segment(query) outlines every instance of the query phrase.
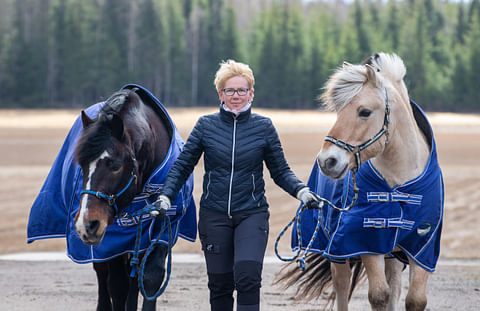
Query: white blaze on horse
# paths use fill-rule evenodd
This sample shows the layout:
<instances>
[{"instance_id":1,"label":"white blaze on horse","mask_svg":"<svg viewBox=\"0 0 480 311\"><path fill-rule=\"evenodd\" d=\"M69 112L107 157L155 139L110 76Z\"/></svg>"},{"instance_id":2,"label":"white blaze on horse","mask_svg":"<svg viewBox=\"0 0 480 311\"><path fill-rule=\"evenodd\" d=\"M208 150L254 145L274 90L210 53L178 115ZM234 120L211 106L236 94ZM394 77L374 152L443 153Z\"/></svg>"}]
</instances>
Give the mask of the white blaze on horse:
<instances>
[{"instance_id":1,"label":"white blaze on horse","mask_svg":"<svg viewBox=\"0 0 480 311\"><path fill-rule=\"evenodd\" d=\"M162 104L147 90L137 85L128 85L108 98L106 102L96 104L87 108L73 126L31 210L28 229L29 242L39 239L58 237L66 237L68 256L74 261L80 263L93 263L98 282L98 297L97 310L137 310L139 289L144 296L143 310L155 310L157 297L165 290L170 275L171 249L179 236L194 242L196 235L196 213L192 194L193 188L193 176L190 177L164 217L152 217L150 203L155 201L171 166L179 154L184 143Z\"/></svg>"},{"instance_id":2,"label":"white blaze on horse","mask_svg":"<svg viewBox=\"0 0 480 311\"><path fill-rule=\"evenodd\" d=\"M337 310L348 310L348 303L357 283L366 275L368 279L368 297L372 310L398 310L401 287L401 274L405 264L409 265L409 287L405 301L406 310L424 310L427 304L426 289L429 273L434 271L438 257L443 211L443 181L436 154L436 149L432 131L425 115L418 106L410 100L403 79L407 72L403 62L396 54L377 53L360 65L345 64L334 73L326 84L324 93L321 98L327 108L337 112L337 120L328 133L317 159L308 184L320 197L328 199L333 204L324 204L322 211L306 211L301 217L301 226L306 228L319 218L322 227L311 248L314 252L307 255L307 266L305 270L296 267L284 269L278 280L287 286L298 285L297 298L314 298L322 294L328 286L333 285L328 306L336 299ZM300 240L294 234L294 245L302 250L311 239L311 229L300 230Z\"/></svg>"}]
</instances>

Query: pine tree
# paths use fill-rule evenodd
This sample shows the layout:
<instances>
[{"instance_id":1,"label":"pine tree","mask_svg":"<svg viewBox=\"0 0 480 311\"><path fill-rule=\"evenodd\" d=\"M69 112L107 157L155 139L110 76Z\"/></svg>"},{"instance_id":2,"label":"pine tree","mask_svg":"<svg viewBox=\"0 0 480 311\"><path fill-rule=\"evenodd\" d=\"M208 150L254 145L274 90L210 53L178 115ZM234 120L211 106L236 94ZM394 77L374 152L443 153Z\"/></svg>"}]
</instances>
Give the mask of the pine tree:
<instances>
[{"instance_id":1,"label":"pine tree","mask_svg":"<svg viewBox=\"0 0 480 311\"><path fill-rule=\"evenodd\" d=\"M165 73L165 85L166 91L164 99L166 103L174 105L179 105L183 106L187 104L187 100L189 93L187 90L189 85L186 79L186 72L187 68L186 59L185 31L186 24L180 3L176 1L167 1L165 11L168 14L165 16L166 26L166 36L167 58L166 65L164 69Z\"/></svg>"},{"instance_id":2,"label":"pine tree","mask_svg":"<svg viewBox=\"0 0 480 311\"><path fill-rule=\"evenodd\" d=\"M480 87L479 89L480 81L480 7L478 13L473 15L472 18L471 29L467 41L467 68L468 68L465 72L468 78L467 80L468 90L465 106L468 110L474 111L478 111L480 107L479 99L480 97Z\"/></svg>"},{"instance_id":3,"label":"pine tree","mask_svg":"<svg viewBox=\"0 0 480 311\"><path fill-rule=\"evenodd\" d=\"M372 51L370 45L370 39L368 34L365 28L364 19L364 15L362 7L359 0L355 0L354 5L354 14L353 12L354 20L354 31L356 32L356 36L357 44L359 49L357 52L355 58L351 61L360 61L364 58L372 54Z\"/></svg>"},{"instance_id":4,"label":"pine tree","mask_svg":"<svg viewBox=\"0 0 480 311\"><path fill-rule=\"evenodd\" d=\"M163 73L165 69L167 60L167 52L169 43L166 39L163 16L160 16L154 4L153 0L140 0L138 7L138 20L135 29L136 42L134 50L135 57L134 62L134 76L136 82L144 86L160 98L163 98L165 90Z\"/></svg>"},{"instance_id":5,"label":"pine tree","mask_svg":"<svg viewBox=\"0 0 480 311\"><path fill-rule=\"evenodd\" d=\"M245 54L243 47L245 43L246 45L246 40L242 40L241 36L238 30L236 22L236 16L235 9L229 6L224 9L222 16L223 23L222 21L223 26L220 38L221 44L220 43L221 50L220 54L222 59L234 59L239 61L246 62L244 54Z\"/></svg>"},{"instance_id":6,"label":"pine tree","mask_svg":"<svg viewBox=\"0 0 480 311\"><path fill-rule=\"evenodd\" d=\"M133 77L132 73L128 73L127 42L128 19L127 15L129 11L129 0L105 0L105 2L100 8L100 18L98 21L98 40L95 42L97 63L97 67L96 71L99 95L109 94L117 90L124 84L130 81Z\"/></svg>"},{"instance_id":7,"label":"pine tree","mask_svg":"<svg viewBox=\"0 0 480 311\"><path fill-rule=\"evenodd\" d=\"M279 5L273 4L272 7L268 13L264 15L265 26L263 39L260 43L261 47L258 62L258 69L256 72L256 83L258 86L255 92L255 100L257 106L266 107L274 107L279 96L275 92L279 89L278 80L281 74L280 67L281 60L279 60L279 54L277 53L280 49L278 34L279 34L278 27L276 23L279 9Z\"/></svg>"},{"instance_id":8,"label":"pine tree","mask_svg":"<svg viewBox=\"0 0 480 311\"><path fill-rule=\"evenodd\" d=\"M389 49L392 51L398 51L400 43L400 29L399 10L395 1L396 0L389 0L387 7L387 22L385 28L383 37L389 42Z\"/></svg>"},{"instance_id":9,"label":"pine tree","mask_svg":"<svg viewBox=\"0 0 480 311\"><path fill-rule=\"evenodd\" d=\"M465 36L468 31L468 24L465 17L465 12L463 2L458 5L457 15L457 19L456 23L455 32L454 43L457 43L463 45L465 42Z\"/></svg>"},{"instance_id":10,"label":"pine tree","mask_svg":"<svg viewBox=\"0 0 480 311\"><path fill-rule=\"evenodd\" d=\"M42 3L32 0L19 0L15 2L13 24L15 31L12 36L10 47L7 53L7 72L11 73L5 80L5 96L4 101L12 103L21 107L48 106L48 93L46 90L48 41L48 26L50 1L46 1Z\"/></svg>"}]
</instances>

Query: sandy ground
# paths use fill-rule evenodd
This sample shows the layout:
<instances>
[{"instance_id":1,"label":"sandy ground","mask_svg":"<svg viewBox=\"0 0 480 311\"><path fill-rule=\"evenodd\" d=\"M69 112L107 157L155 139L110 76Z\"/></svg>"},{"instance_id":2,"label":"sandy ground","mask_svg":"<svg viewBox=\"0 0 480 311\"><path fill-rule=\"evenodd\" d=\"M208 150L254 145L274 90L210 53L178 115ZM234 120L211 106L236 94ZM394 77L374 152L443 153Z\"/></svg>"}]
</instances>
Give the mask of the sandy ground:
<instances>
[{"instance_id":1,"label":"sandy ground","mask_svg":"<svg viewBox=\"0 0 480 311\"><path fill-rule=\"evenodd\" d=\"M480 300L480 228L478 224L480 217L480 165L477 160L480 153L480 115L429 114L435 133L440 161L444 176L446 197L444 227L442 238L441 259L437 272L433 274L429 283L429 310L473 310ZM75 110L30 111L0 110L0 225L0 254L9 254L22 252L63 251L66 247L63 239L37 241L31 245L26 245L26 227L30 207L42 184L69 129L79 112ZM95 276L90 265L79 265L64 261L50 262L4 261L0 262L0 310L64 310L66 305L70 310L93 310L95 303ZM271 117L278 130L290 166L302 180L307 180L314 158L328 129L334 122L334 115L315 111L281 111L256 109L257 112ZM207 310L207 295L203 262L187 263L174 263L171 284L161 300L171 310L183 305L183 310ZM296 200L285 194L267 177L267 196L271 206L270 239L267 254L272 256L274 241L283 227L293 216L298 204ZM291 294L270 286L274 273L281 267L278 263L266 264L264 275L263 310L315 310L314 305L295 305L290 299ZM168 109L182 136L186 138L198 117L205 113L215 111L215 107L202 109ZM199 254L200 250L199 243L180 241L175 247L174 252ZM200 163L195 170L195 200L200 198L203 168ZM366 309L365 296L360 293L355 298L358 303L358 310ZM288 256L288 242L287 238L279 247ZM189 296L186 302L179 302Z\"/></svg>"},{"instance_id":2,"label":"sandy ground","mask_svg":"<svg viewBox=\"0 0 480 311\"><path fill-rule=\"evenodd\" d=\"M1 288L0 301L0 310L66 310L73 311L96 310L96 278L91 265L79 265L66 260L58 261L0 261ZM430 278L427 294L429 298L427 311L477 310L480 299L480 260L459 260L441 259L437 271ZM180 311L209 311L207 283L205 265L201 260L201 255L188 258L173 257L172 277L166 291L157 301L157 310ZM262 311L283 311L287 310L308 311L319 310L325 302L321 300L306 303L292 300L294 289L284 290L272 284L274 276L282 266L275 258L267 258L264 268L261 301ZM351 310L369 310L367 295L367 285L363 285L355 294L350 303ZM403 301L407 291L407 272L404 272L401 301Z\"/></svg>"}]
</instances>

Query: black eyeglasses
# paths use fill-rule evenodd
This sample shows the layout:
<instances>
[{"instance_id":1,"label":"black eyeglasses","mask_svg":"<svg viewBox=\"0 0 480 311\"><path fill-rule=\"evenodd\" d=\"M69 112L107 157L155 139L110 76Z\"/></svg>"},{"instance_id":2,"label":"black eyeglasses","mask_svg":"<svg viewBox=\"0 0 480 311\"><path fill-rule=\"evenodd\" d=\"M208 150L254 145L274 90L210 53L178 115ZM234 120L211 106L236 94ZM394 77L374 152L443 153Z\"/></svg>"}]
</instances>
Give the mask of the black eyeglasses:
<instances>
[{"instance_id":1,"label":"black eyeglasses","mask_svg":"<svg viewBox=\"0 0 480 311\"><path fill-rule=\"evenodd\" d=\"M249 89L250 88L242 88L236 89L230 88L227 88L223 89L224 94L228 96L232 96L236 93L240 96L244 96L248 93Z\"/></svg>"}]
</instances>

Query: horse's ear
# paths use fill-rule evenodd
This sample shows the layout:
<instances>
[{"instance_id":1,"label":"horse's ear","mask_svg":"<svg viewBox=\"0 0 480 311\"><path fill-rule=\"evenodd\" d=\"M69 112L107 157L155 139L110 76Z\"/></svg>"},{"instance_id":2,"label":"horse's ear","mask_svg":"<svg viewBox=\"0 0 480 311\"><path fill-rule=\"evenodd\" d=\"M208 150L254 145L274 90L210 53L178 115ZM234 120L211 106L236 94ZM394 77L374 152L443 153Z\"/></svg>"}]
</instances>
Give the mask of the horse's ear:
<instances>
[{"instance_id":1,"label":"horse's ear","mask_svg":"<svg viewBox=\"0 0 480 311\"><path fill-rule=\"evenodd\" d=\"M112 136L116 138L121 141L123 141L124 137L124 129L123 120L116 114L109 114L107 117L109 121L112 133Z\"/></svg>"},{"instance_id":2,"label":"horse's ear","mask_svg":"<svg viewBox=\"0 0 480 311\"><path fill-rule=\"evenodd\" d=\"M126 101L134 102L139 101L141 100L137 92L139 89L135 87L135 88L130 89L130 92L126 95L125 100ZM124 105L123 107L124 109L126 105Z\"/></svg>"},{"instance_id":3,"label":"horse's ear","mask_svg":"<svg viewBox=\"0 0 480 311\"><path fill-rule=\"evenodd\" d=\"M351 64L345 61L344 61L342 65L343 68L347 68L347 67L351 66Z\"/></svg>"},{"instance_id":4,"label":"horse's ear","mask_svg":"<svg viewBox=\"0 0 480 311\"><path fill-rule=\"evenodd\" d=\"M94 122L85 112L83 109L81 112L81 118L83 126L83 128L87 128L88 126Z\"/></svg>"},{"instance_id":5,"label":"horse's ear","mask_svg":"<svg viewBox=\"0 0 480 311\"><path fill-rule=\"evenodd\" d=\"M369 82L376 86L377 82L376 81L376 72L375 68L370 65L366 64L365 66L367 70L367 82Z\"/></svg>"}]
</instances>

